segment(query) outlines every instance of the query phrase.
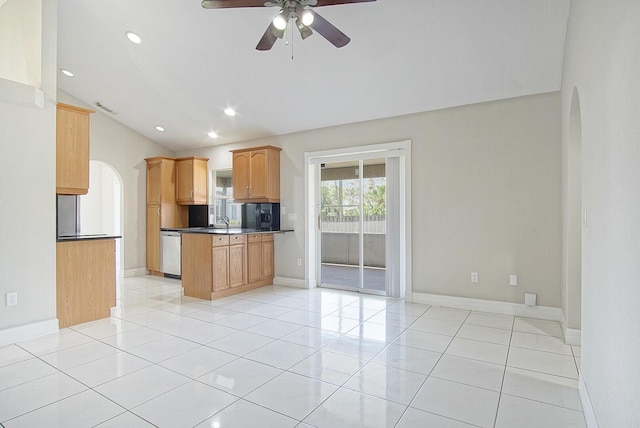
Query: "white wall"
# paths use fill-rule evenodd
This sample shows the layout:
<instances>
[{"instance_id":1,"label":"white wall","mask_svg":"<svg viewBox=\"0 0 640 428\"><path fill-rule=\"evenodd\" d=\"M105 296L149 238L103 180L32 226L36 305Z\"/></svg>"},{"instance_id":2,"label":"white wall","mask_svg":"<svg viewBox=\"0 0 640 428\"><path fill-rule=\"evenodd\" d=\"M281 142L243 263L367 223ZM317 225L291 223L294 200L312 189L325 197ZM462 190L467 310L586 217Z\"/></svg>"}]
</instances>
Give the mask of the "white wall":
<instances>
[{"instance_id":1,"label":"white wall","mask_svg":"<svg viewBox=\"0 0 640 428\"><path fill-rule=\"evenodd\" d=\"M55 215L55 92L47 89L55 87L56 76L55 72L56 52L55 47L57 14L55 1L48 1L43 4L42 36L46 46L53 47L42 51L43 79L42 86L45 90L44 110L32 105L16 104L0 95L0 170L2 174L0 185L0 347L6 339L13 341L10 331L25 329L17 336L37 334L37 330L29 330L29 326L44 322L57 328L55 287L56 267L55 238L56 234ZM5 292L18 291L18 306L6 307L4 303Z\"/></svg>"},{"instance_id":2,"label":"white wall","mask_svg":"<svg viewBox=\"0 0 640 428\"><path fill-rule=\"evenodd\" d=\"M640 303L640 22L640 3L636 0L584 0L572 2L567 36L562 93L562 125L563 145L570 142L570 111L573 91L576 87L580 96L582 135L582 200L587 212L588 226L582 233L582 354L581 375L590 397L594 412L601 427L636 427L640 420Z\"/></svg>"},{"instance_id":3,"label":"white wall","mask_svg":"<svg viewBox=\"0 0 640 428\"><path fill-rule=\"evenodd\" d=\"M118 224L116 218L120 216L120 206L119 202L120 194L119 189L120 183L115 171L105 164L100 161L93 160L90 164L90 185L89 192L85 195L80 196L79 200L80 210L80 222L82 234L103 234L120 235L121 231L117 227Z\"/></svg>"},{"instance_id":4,"label":"white wall","mask_svg":"<svg viewBox=\"0 0 640 428\"><path fill-rule=\"evenodd\" d=\"M90 146L90 155L91 159L105 162L112 166L119 174L123 182L124 195L123 244L125 270L138 269L144 269L146 265L146 167L145 158L156 156L173 156L172 152L147 138L114 120L105 113L98 111L91 115ZM58 100L62 102L83 107L96 109L96 107L87 105L69 94L58 90Z\"/></svg>"},{"instance_id":5,"label":"white wall","mask_svg":"<svg viewBox=\"0 0 640 428\"><path fill-rule=\"evenodd\" d=\"M5 3L0 2L0 53L0 78L10 80L37 87L41 86L42 53L41 49L42 45L42 0L9 0Z\"/></svg>"},{"instance_id":6,"label":"white wall","mask_svg":"<svg viewBox=\"0 0 640 428\"><path fill-rule=\"evenodd\" d=\"M282 147L281 160L281 197L288 213L296 213L298 220L291 224L284 215L282 227L293 227L296 232L276 237L276 276L304 279L304 268L296 266L296 257L304 257L304 152L318 150L399 141L412 139L413 291L521 303L525 291L538 293L538 305L561 307L561 157L559 107L559 93L550 93L369 122L347 125L180 153L179 156L195 154L210 157L209 169L225 169L231 167L230 149L268 144ZM470 284L470 271L480 272L480 284ZM509 274L518 274L518 287L509 287Z\"/></svg>"}]
</instances>

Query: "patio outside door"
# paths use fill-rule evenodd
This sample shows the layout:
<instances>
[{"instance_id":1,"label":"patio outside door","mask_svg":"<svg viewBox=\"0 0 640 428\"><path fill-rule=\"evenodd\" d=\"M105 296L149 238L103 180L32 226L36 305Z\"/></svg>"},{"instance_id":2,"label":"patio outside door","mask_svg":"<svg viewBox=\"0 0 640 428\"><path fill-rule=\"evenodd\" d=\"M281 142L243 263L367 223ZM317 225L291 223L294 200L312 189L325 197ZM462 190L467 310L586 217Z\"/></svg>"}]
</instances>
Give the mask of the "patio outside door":
<instances>
[{"instance_id":1,"label":"patio outside door","mask_svg":"<svg viewBox=\"0 0 640 428\"><path fill-rule=\"evenodd\" d=\"M328 163L320 165L320 214L318 219L321 253L320 268L321 286L325 287L354 290L368 293L386 295L387 291L386 245L387 237L386 158L364 159Z\"/></svg>"}]
</instances>

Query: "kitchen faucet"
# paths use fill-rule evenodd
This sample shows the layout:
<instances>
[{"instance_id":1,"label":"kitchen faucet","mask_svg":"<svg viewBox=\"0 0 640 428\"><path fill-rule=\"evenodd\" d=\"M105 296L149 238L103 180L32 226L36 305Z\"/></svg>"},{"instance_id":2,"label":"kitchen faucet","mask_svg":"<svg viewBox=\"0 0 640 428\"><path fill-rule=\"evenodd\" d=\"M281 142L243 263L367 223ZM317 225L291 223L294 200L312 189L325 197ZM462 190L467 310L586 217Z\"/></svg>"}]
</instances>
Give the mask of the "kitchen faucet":
<instances>
[{"instance_id":1,"label":"kitchen faucet","mask_svg":"<svg viewBox=\"0 0 640 428\"><path fill-rule=\"evenodd\" d=\"M221 220L226 226L227 230L230 226L229 219L227 216L217 216L217 220Z\"/></svg>"}]
</instances>

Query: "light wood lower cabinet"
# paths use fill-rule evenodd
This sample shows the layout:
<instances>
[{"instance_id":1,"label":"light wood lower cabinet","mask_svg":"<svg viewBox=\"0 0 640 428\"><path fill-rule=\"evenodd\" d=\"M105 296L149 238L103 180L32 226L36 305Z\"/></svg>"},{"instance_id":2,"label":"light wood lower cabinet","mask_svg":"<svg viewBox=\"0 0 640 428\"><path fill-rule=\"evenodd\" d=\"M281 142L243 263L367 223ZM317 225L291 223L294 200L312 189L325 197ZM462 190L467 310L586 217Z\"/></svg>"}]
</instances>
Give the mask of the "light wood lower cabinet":
<instances>
[{"instance_id":1,"label":"light wood lower cabinet","mask_svg":"<svg viewBox=\"0 0 640 428\"><path fill-rule=\"evenodd\" d=\"M233 288L247 284L246 243L246 235L231 235L229 243L229 287Z\"/></svg>"},{"instance_id":2,"label":"light wood lower cabinet","mask_svg":"<svg viewBox=\"0 0 640 428\"><path fill-rule=\"evenodd\" d=\"M111 308L115 306L116 300L115 239L104 239L102 240L87 240L63 242L56 242L56 277L57 317L61 328L109 317Z\"/></svg>"},{"instance_id":3,"label":"light wood lower cabinet","mask_svg":"<svg viewBox=\"0 0 640 428\"><path fill-rule=\"evenodd\" d=\"M182 233L182 283L185 296L211 300L231 295L273 283L273 234L237 235L215 235ZM256 270L257 274L251 275L251 269Z\"/></svg>"},{"instance_id":4,"label":"light wood lower cabinet","mask_svg":"<svg viewBox=\"0 0 640 428\"><path fill-rule=\"evenodd\" d=\"M273 234L253 234L248 236L248 252L247 256L248 262L248 267L249 283L260 282L270 279L272 280L274 275L274 241Z\"/></svg>"},{"instance_id":5,"label":"light wood lower cabinet","mask_svg":"<svg viewBox=\"0 0 640 428\"><path fill-rule=\"evenodd\" d=\"M182 283L185 295L197 298L211 300L211 295L213 288L212 265L212 236L204 234L182 234L181 269Z\"/></svg>"},{"instance_id":6,"label":"light wood lower cabinet","mask_svg":"<svg viewBox=\"0 0 640 428\"><path fill-rule=\"evenodd\" d=\"M229 289L229 236L211 236L212 246L212 259L211 266L212 264L213 291L219 291Z\"/></svg>"}]
</instances>

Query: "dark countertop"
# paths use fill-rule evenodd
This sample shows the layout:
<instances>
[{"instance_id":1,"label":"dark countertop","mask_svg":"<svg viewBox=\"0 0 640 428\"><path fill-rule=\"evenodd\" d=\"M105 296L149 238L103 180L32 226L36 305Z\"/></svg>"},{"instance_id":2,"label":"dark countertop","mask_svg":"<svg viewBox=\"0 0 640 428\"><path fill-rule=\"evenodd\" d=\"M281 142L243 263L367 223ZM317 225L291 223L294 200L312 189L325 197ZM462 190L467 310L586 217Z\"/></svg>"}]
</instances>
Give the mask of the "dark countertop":
<instances>
[{"instance_id":1,"label":"dark countertop","mask_svg":"<svg viewBox=\"0 0 640 428\"><path fill-rule=\"evenodd\" d=\"M232 227L227 229L227 228L199 227L192 228L162 228L161 231L171 231L183 233L213 234L220 235L250 234L265 234L269 233L274 234L289 232L293 232L293 229L284 229L271 231L242 228L236 228Z\"/></svg>"},{"instance_id":2,"label":"dark countertop","mask_svg":"<svg viewBox=\"0 0 640 428\"><path fill-rule=\"evenodd\" d=\"M120 236L101 234L89 234L87 235L80 235L60 236L56 238L56 242L82 241L83 240L93 240L114 239L118 239L122 237Z\"/></svg>"}]
</instances>

